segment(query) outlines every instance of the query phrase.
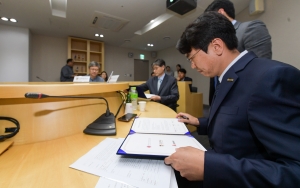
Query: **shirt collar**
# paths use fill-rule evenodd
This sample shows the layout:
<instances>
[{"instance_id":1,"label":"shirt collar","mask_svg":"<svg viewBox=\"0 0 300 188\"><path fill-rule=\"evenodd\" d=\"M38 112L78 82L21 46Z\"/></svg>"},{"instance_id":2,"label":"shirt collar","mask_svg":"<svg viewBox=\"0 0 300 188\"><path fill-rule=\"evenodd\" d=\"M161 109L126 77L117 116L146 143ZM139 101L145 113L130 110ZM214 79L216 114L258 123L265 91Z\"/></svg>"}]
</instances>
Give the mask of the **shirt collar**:
<instances>
[{"instance_id":1,"label":"shirt collar","mask_svg":"<svg viewBox=\"0 0 300 188\"><path fill-rule=\"evenodd\" d=\"M233 26L237 21L235 20L233 20L232 22Z\"/></svg>"},{"instance_id":2,"label":"shirt collar","mask_svg":"<svg viewBox=\"0 0 300 188\"><path fill-rule=\"evenodd\" d=\"M161 81L164 79L165 75L165 72L162 76L158 77L158 80L162 80Z\"/></svg>"},{"instance_id":3,"label":"shirt collar","mask_svg":"<svg viewBox=\"0 0 300 188\"><path fill-rule=\"evenodd\" d=\"M242 57L247 53L249 52L246 50L244 51L237 56L226 68L223 72L218 79L221 84L222 80L222 79L225 74L230 68L231 67Z\"/></svg>"}]
</instances>

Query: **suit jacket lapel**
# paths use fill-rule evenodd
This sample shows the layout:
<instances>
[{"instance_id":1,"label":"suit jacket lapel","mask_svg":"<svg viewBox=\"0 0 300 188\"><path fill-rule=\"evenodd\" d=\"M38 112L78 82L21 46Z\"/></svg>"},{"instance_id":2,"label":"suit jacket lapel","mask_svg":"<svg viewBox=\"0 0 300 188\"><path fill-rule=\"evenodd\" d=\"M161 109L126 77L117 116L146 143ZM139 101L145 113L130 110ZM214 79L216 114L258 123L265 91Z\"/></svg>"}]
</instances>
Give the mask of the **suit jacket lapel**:
<instances>
[{"instance_id":1,"label":"suit jacket lapel","mask_svg":"<svg viewBox=\"0 0 300 188\"><path fill-rule=\"evenodd\" d=\"M236 73L244 69L247 64L254 58L257 57L253 52L249 52L246 54L235 63L227 72L224 76L221 83L219 87L218 93L212 106L211 106L208 125L210 125L210 123L214 116L216 112L220 106L222 102L230 90L233 85L235 84L238 79L238 75Z\"/></svg>"}]
</instances>

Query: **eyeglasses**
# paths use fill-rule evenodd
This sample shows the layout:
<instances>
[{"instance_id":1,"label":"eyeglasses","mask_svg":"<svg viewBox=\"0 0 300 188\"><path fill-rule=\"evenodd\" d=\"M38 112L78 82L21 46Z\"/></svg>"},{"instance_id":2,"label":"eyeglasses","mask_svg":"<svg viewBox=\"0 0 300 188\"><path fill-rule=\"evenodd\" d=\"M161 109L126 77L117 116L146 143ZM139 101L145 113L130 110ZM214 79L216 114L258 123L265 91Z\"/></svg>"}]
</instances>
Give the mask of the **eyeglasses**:
<instances>
[{"instance_id":1,"label":"eyeglasses","mask_svg":"<svg viewBox=\"0 0 300 188\"><path fill-rule=\"evenodd\" d=\"M195 56L200 50L200 49L189 58L186 59L191 63L192 63L192 60Z\"/></svg>"},{"instance_id":2,"label":"eyeglasses","mask_svg":"<svg viewBox=\"0 0 300 188\"><path fill-rule=\"evenodd\" d=\"M98 72L99 70L100 69L95 69L91 68L90 71L93 71Z\"/></svg>"}]
</instances>

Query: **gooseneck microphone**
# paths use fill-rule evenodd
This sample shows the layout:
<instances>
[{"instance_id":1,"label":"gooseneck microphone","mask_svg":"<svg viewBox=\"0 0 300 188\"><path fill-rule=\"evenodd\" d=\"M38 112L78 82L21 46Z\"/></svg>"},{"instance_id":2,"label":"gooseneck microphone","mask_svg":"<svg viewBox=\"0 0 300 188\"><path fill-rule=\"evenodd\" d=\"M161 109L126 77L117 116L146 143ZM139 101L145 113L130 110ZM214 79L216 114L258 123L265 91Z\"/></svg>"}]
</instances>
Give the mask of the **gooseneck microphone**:
<instances>
[{"instance_id":1,"label":"gooseneck microphone","mask_svg":"<svg viewBox=\"0 0 300 188\"><path fill-rule=\"evenodd\" d=\"M35 77L44 82L46 82L46 81L38 76Z\"/></svg>"},{"instance_id":2,"label":"gooseneck microphone","mask_svg":"<svg viewBox=\"0 0 300 188\"><path fill-rule=\"evenodd\" d=\"M91 96L53 96L40 93L25 93L25 98L39 99L48 98L68 98L87 99L102 99L106 102L107 108L105 113L103 114L93 122L86 127L86 128L83 132L87 134L98 135L116 135L116 123L114 114L110 112L108 103L106 99L102 97L98 96L97 97Z\"/></svg>"}]
</instances>

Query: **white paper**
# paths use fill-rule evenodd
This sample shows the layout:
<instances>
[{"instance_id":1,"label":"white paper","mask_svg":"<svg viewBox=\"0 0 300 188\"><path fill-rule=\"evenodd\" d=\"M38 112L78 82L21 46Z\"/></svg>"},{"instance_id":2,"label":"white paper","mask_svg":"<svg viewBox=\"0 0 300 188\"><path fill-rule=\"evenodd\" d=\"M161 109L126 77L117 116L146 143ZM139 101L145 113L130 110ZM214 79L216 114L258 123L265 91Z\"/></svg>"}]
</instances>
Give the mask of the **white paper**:
<instances>
[{"instance_id":1,"label":"white paper","mask_svg":"<svg viewBox=\"0 0 300 188\"><path fill-rule=\"evenodd\" d=\"M119 75L114 75L110 76L110 77L107 82L110 83L116 83L118 79Z\"/></svg>"},{"instance_id":2,"label":"white paper","mask_svg":"<svg viewBox=\"0 0 300 188\"><path fill-rule=\"evenodd\" d=\"M136 118L134 122L131 129L132 130L135 132L140 133L149 133L168 134L184 134L188 132L189 132L185 124L181 122L178 122L178 119L174 118Z\"/></svg>"},{"instance_id":3,"label":"white paper","mask_svg":"<svg viewBox=\"0 0 300 188\"><path fill-rule=\"evenodd\" d=\"M170 186L170 181L171 171L171 167L165 165L163 160L138 159L132 158L126 158L116 155L116 152L120 146L124 139L117 139L107 138L96 146L70 166L72 168L100 176L108 178L131 185L131 186L147 188L165 188Z\"/></svg>"},{"instance_id":4,"label":"white paper","mask_svg":"<svg viewBox=\"0 0 300 188\"><path fill-rule=\"evenodd\" d=\"M78 82L82 83L83 82L89 82L90 80L90 76L75 76L73 80L73 82L76 82L74 83Z\"/></svg>"},{"instance_id":5,"label":"white paper","mask_svg":"<svg viewBox=\"0 0 300 188\"><path fill-rule=\"evenodd\" d=\"M130 154L152 155L157 156L169 156L174 153L176 148L184 147L189 146L206 151L206 150L194 137L185 135L172 135L150 134L142 134L134 133L136 134L132 134L128 135L126 139L121 148L125 153Z\"/></svg>"},{"instance_id":6,"label":"white paper","mask_svg":"<svg viewBox=\"0 0 300 188\"><path fill-rule=\"evenodd\" d=\"M120 182L105 178L106 177L101 177L97 183L98 184L94 187L97 188L136 188L134 187ZM178 188L178 187L174 171L172 169L171 171L170 188Z\"/></svg>"},{"instance_id":7,"label":"white paper","mask_svg":"<svg viewBox=\"0 0 300 188\"><path fill-rule=\"evenodd\" d=\"M155 94L151 94L145 93L146 98L149 99L153 96L155 96Z\"/></svg>"}]
</instances>

